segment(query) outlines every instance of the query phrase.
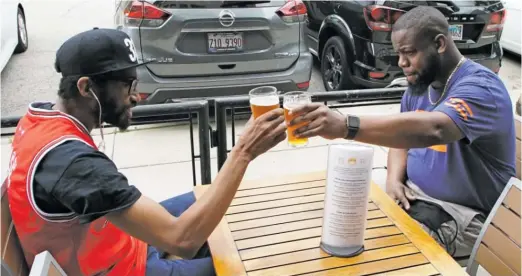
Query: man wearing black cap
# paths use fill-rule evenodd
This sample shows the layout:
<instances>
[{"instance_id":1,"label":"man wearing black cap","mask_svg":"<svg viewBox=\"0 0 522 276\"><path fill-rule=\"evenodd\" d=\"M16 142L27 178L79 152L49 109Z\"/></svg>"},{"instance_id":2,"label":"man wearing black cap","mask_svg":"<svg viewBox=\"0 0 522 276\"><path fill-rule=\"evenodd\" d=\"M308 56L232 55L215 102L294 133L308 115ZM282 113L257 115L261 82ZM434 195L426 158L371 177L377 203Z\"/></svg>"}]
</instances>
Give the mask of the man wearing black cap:
<instances>
[{"instance_id":1,"label":"man wearing black cap","mask_svg":"<svg viewBox=\"0 0 522 276\"><path fill-rule=\"evenodd\" d=\"M8 178L8 196L12 218L28 264L32 265L35 255L46 250L52 254L68 275L214 275L214 270L206 240L220 221L230 204L250 161L285 139L285 128L282 109L274 110L251 122L244 134L231 152L225 164L206 194L196 202L193 194L189 193L158 203L144 196L119 172L114 164L94 143L90 131L105 122L125 130L129 125L131 110L138 100L135 89L137 81L135 68L140 65L134 44L126 34L116 30L98 28L78 34L66 41L57 52L55 67L62 75L56 104L40 102L32 103L26 115L20 120L14 138ZM164 260L166 254L178 256L186 260Z\"/></svg>"}]
</instances>

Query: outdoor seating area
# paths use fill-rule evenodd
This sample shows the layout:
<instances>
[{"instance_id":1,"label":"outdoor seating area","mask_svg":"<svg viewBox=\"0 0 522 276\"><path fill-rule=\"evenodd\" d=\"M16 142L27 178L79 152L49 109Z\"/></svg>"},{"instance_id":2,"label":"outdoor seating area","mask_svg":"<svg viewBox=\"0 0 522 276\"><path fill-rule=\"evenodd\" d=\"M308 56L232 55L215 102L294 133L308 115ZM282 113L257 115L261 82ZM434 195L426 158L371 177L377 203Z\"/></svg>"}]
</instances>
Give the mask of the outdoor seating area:
<instances>
[{"instance_id":1,"label":"outdoor seating area","mask_svg":"<svg viewBox=\"0 0 522 276\"><path fill-rule=\"evenodd\" d=\"M1 0L0 19L1 123L0 276L298 276L302 275L409 276L522 276L522 100L520 24L522 1L402 1L335 1L279 0L261 1L127 0L53 1Z\"/></svg>"},{"instance_id":2,"label":"outdoor seating area","mask_svg":"<svg viewBox=\"0 0 522 276\"><path fill-rule=\"evenodd\" d=\"M465 268L448 254L386 194L382 187L372 181L368 206L367 223L363 253L354 257L340 258L329 255L319 248L323 213L326 176L324 171L311 171L262 177L255 180L244 180L224 218L208 240L218 275L375 275L488 275L479 270L486 271L492 275L521 275L520 266L520 220L521 208L520 181L520 167L517 167L517 177L510 180L493 211L487 219L486 224ZM2 275L65 275L50 253L45 251L38 255L32 267L28 267L23 256L10 216L5 190L6 182L2 186ZM516 115L515 122L517 129L517 165L520 165L520 117ZM208 187L200 182L194 186L195 196L200 197ZM380 168L385 162L385 155L374 160L374 168ZM210 151L210 160L220 161L217 155Z\"/></svg>"},{"instance_id":3,"label":"outdoor seating area","mask_svg":"<svg viewBox=\"0 0 522 276\"><path fill-rule=\"evenodd\" d=\"M521 255L520 241L521 233L521 181L512 177L488 219L465 270L453 259L396 204L374 182L371 186L363 253L355 257L345 258L332 257L319 248L325 189L325 172L310 173L242 182L233 202L226 215L210 237L208 241L218 275L375 275L477 275L479 265L492 275L520 275ZM2 275L59 276L66 275L49 252L45 251L36 256L33 266L28 268L23 255L8 210L4 184L2 188ZM209 186L199 184L194 190L197 198L201 196Z\"/></svg>"}]
</instances>

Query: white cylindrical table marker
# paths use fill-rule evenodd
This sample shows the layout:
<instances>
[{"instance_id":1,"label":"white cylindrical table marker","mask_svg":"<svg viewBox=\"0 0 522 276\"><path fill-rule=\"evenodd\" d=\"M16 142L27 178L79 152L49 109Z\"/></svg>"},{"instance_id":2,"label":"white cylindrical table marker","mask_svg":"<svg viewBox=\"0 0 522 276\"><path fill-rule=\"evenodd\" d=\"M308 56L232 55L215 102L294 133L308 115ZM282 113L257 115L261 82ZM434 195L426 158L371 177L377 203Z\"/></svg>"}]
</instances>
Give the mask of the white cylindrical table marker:
<instances>
[{"instance_id":1,"label":"white cylindrical table marker","mask_svg":"<svg viewBox=\"0 0 522 276\"><path fill-rule=\"evenodd\" d=\"M367 206L371 181L374 151L373 147L357 144L344 144L340 145L330 145L329 150L327 167L326 188L322 232L322 236L320 245L321 249L332 256L343 257L349 257L358 255L364 251L364 234L366 226L367 212Z\"/></svg>"}]
</instances>

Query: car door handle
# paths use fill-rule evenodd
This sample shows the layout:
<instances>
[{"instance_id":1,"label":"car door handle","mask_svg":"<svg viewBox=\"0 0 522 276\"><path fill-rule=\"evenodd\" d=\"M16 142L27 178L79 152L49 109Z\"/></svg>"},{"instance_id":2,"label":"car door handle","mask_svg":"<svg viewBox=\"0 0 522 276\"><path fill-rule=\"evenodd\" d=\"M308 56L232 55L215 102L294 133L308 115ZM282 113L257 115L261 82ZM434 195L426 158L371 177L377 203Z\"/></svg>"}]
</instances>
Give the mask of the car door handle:
<instances>
[{"instance_id":1,"label":"car door handle","mask_svg":"<svg viewBox=\"0 0 522 276\"><path fill-rule=\"evenodd\" d=\"M236 67L236 64L221 64L223 65L218 65L219 68L224 70L228 70L232 69Z\"/></svg>"}]
</instances>

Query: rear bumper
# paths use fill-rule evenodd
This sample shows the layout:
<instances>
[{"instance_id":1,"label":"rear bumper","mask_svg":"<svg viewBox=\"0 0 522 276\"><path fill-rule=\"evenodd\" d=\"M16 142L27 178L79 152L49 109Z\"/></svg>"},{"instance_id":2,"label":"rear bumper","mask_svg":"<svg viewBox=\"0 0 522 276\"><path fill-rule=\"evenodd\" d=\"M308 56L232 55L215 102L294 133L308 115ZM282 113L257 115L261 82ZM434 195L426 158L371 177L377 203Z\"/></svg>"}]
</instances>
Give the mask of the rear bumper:
<instances>
[{"instance_id":1,"label":"rear bumper","mask_svg":"<svg viewBox=\"0 0 522 276\"><path fill-rule=\"evenodd\" d=\"M225 76L197 77L198 78L161 78L154 75L144 66L138 68L138 72L139 84L137 88L139 93L150 94L147 98L139 103L142 104L153 104L164 103L168 101L179 102L203 99L209 99L228 96L247 95L250 90L258 86L269 85L275 86L278 90L284 92L298 90L307 90L307 87L302 89L298 88L297 84L310 81L312 70L312 57L309 52L301 53L294 65L285 71L266 73Z\"/></svg>"},{"instance_id":2,"label":"rear bumper","mask_svg":"<svg viewBox=\"0 0 522 276\"><path fill-rule=\"evenodd\" d=\"M393 49L391 45L387 45L370 43L371 46L367 49L376 49L374 53L369 52L366 56L369 57L369 64L365 64L359 61L354 63L352 81L359 86L367 88L383 88L390 84L393 79L404 77L404 73L397 64L397 57L393 55L382 55L382 53L393 53ZM501 62L503 55L503 51L500 42L496 41L482 47L489 47L491 50L486 53L484 52L483 48L471 49L460 49L463 55L467 58L485 66L494 72L498 72L501 66ZM376 79L369 77L369 72L380 72L384 73L385 77L380 79Z\"/></svg>"}]
</instances>

